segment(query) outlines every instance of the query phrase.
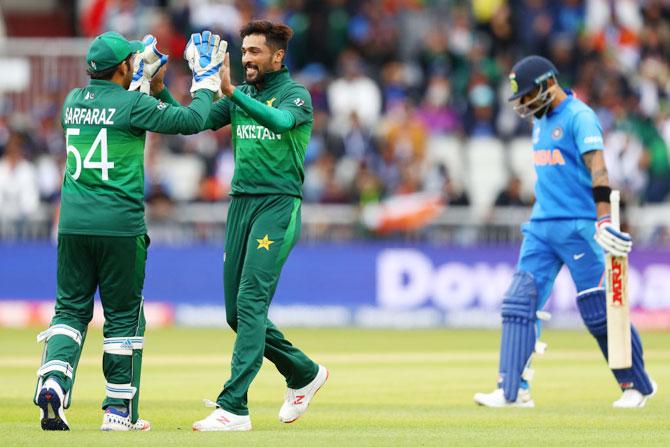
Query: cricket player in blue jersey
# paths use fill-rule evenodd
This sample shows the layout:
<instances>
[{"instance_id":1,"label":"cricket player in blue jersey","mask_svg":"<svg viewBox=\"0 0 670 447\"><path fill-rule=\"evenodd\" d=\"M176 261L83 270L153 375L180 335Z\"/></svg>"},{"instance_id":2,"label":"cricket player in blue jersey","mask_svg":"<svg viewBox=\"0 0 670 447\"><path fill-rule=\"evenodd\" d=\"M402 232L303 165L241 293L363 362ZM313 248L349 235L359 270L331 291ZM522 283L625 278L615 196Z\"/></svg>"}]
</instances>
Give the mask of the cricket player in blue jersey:
<instances>
[{"instance_id":1,"label":"cricket player in blue jersey","mask_svg":"<svg viewBox=\"0 0 670 447\"><path fill-rule=\"evenodd\" d=\"M562 89L557 81L557 70L549 60L539 56L529 56L519 61L512 69L509 79L513 94L509 99L514 105L514 110L523 118L533 117L533 157L537 178L535 189L536 202L529 221L522 226L523 239L516 271L502 302L502 328L498 388L490 393L477 393L474 397L476 404L491 407L534 407L528 386L533 374L530 365L532 354L543 350L546 345L538 341L542 320L549 317L542 310L550 294L554 281L562 266L567 265L577 290L577 305L584 323L607 358L606 292L603 285L605 267L603 250L617 256L627 256L633 246L630 235L614 228L610 222L609 181L603 155L604 146L601 128L595 113L567 89ZM658 388L645 371L642 346L638 332L632 327L632 368L611 370L622 391L622 396L612 404L618 408L642 407Z\"/></svg>"}]
</instances>

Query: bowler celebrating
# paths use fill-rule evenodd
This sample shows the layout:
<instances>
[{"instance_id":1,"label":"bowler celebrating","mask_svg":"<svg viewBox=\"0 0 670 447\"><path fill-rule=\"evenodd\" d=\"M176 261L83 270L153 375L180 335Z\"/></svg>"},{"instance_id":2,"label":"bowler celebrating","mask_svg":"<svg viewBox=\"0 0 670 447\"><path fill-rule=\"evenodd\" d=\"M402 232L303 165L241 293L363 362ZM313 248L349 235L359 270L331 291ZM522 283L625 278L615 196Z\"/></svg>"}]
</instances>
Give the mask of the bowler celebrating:
<instances>
[{"instance_id":1,"label":"bowler celebrating","mask_svg":"<svg viewBox=\"0 0 670 447\"><path fill-rule=\"evenodd\" d=\"M489 394L477 393L474 397L476 404L492 407L534 407L528 387L532 376L530 365L532 353L544 347L538 340L541 326L539 319L547 315L541 311L549 296L555 279L562 265L566 264L577 288L577 304L584 323L597 342L603 354L607 357L607 342L606 296L603 281L605 267L603 249L616 256L627 256L632 246L630 235L615 229L610 222L610 189L604 160L602 131L595 113L568 90L561 89L556 79L557 71L553 64L543 57L529 56L517 62L509 77L515 111L524 118L533 117L533 156L537 178L535 189L536 202L529 222L522 226L523 240L516 272L502 302L502 328L498 388ZM632 327L632 368L611 370L624 393L612 406L620 408L642 407L656 391L656 385L645 372L642 345L638 332Z\"/></svg>"},{"instance_id":2,"label":"bowler celebrating","mask_svg":"<svg viewBox=\"0 0 670 447\"><path fill-rule=\"evenodd\" d=\"M227 54L222 73L222 91L225 97L213 106L207 128L217 129L231 123L235 163L235 170L232 182L232 199L228 213L224 263L224 287L227 322L237 333L231 365L232 374L218 397L215 410L206 418L193 424L194 431L244 431L252 429L247 404L247 392L262 363L263 355L274 363L286 380L287 386L285 401L279 412L279 420L286 423L295 421L304 413L313 395L327 380L328 372L291 344L268 318L268 311L284 262L300 235L300 213L305 153L313 125L313 115L310 94L304 87L292 80L287 69L282 63L292 31L287 26L266 21L253 21L241 28L242 56L246 85L236 88L231 82Z\"/></svg>"}]
</instances>

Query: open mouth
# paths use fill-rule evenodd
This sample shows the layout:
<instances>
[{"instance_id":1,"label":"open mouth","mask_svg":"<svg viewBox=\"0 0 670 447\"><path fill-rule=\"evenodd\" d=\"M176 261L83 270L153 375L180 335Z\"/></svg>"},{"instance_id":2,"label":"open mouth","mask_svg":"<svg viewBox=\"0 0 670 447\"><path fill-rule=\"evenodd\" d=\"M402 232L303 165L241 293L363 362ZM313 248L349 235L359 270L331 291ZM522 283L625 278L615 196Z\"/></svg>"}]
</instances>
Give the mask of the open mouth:
<instances>
[{"instance_id":1,"label":"open mouth","mask_svg":"<svg viewBox=\"0 0 670 447\"><path fill-rule=\"evenodd\" d=\"M254 66L249 65L245 67L245 74L247 78L255 76L258 72L258 68Z\"/></svg>"}]
</instances>

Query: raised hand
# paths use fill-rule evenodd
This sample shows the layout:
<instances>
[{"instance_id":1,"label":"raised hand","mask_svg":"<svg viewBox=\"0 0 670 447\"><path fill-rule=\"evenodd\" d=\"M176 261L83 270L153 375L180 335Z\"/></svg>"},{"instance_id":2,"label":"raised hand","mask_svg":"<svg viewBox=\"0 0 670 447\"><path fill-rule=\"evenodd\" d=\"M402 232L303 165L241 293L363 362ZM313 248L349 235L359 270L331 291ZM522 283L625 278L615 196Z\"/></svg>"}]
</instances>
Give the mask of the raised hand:
<instances>
[{"instance_id":1,"label":"raised hand","mask_svg":"<svg viewBox=\"0 0 670 447\"><path fill-rule=\"evenodd\" d=\"M184 57L187 61L192 71L193 75L192 85L190 91L192 94L201 89L205 89L213 91L217 96L221 96L221 76L220 71L222 67L227 47L227 42L209 31L203 31L202 34L198 33L192 34L184 53Z\"/></svg>"},{"instance_id":2,"label":"raised hand","mask_svg":"<svg viewBox=\"0 0 670 447\"><path fill-rule=\"evenodd\" d=\"M153 35L149 34L142 39L145 46L144 51L137 53L134 58L133 77L129 90L138 90L149 95L151 88L151 81L159 70L168 62L168 56L157 50L157 41Z\"/></svg>"}]
</instances>

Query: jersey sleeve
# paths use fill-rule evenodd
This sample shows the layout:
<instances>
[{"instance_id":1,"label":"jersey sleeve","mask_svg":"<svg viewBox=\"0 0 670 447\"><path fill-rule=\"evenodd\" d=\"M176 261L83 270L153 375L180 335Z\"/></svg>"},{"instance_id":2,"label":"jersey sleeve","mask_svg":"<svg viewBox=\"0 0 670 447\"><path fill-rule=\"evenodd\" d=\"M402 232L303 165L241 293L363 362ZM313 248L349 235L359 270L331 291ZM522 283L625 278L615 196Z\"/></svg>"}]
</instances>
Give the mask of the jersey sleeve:
<instances>
[{"instance_id":1,"label":"jersey sleeve","mask_svg":"<svg viewBox=\"0 0 670 447\"><path fill-rule=\"evenodd\" d=\"M238 88L236 88L230 98L233 103L243 110L257 122L273 132L280 134L292 129L295 125L295 119L292 113L288 111L273 107L265 104L247 95Z\"/></svg>"},{"instance_id":2,"label":"jersey sleeve","mask_svg":"<svg viewBox=\"0 0 670 447\"><path fill-rule=\"evenodd\" d=\"M164 102L165 103L175 106L181 106L181 104L176 100L174 98L171 94L168 88L165 87L156 97L159 100Z\"/></svg>"},{"instance_id":3,"label":"jersey sleeve","mask_svg":"<svg viewBox=\"0 0 670 447\"><path fill-rule=\"evenodd\" d=\"M205 129L217 130L231 123L230 110L231 101L228 97L224 97L213 104L205 125Z\"/></svg>"},{"instance_id":4,"label":"jersey sleeve","mask_svg":"<svg viewBox=\"0 0 670 447\"><path fill-rule=\"evenodd\" d=\"M294 127L295 127L313 120L313 110L311 96L307 89L300 85L296 85L285 93L282 97L277 108L291 113L295 119Z\"/></svg>"},{"instance_id":5,"label":"jersey sleeve","mask_svg":"<svg viewBox=\"0 0 670 447\"><path fill-rule=\"evenodd\" d=\"M193 134L202 130L212 107L213 92L203 89L197 91L189 107L175 106L145 94L139 94L130 114L130 126L136 129L168 134Z\"/></svg>"},{"instance_id":6,"label":"jersey sleeve","mask_svg":"<svg viewBox=\"0 0 670 447\"><path fill-rule=\"evenodd\" d=\"M61 126L64 130L65 128L65 119L66 109L72 98L78 89L74 89L69 92L64 101L61 110Z\"/></svg>"},{"instance_id":7,"label":"jersey sleeve","mask_svg":"<svg viewBox=\"0 0 670 447\"><path fill-rule=\"evenodd\" d=\"M604 145L602 131L599 121L595 113L591 110L585 110L575 114L573 121L573 131L575 143L581 155L594 150L604 150Z\"/></svg>"}]
</instances>

